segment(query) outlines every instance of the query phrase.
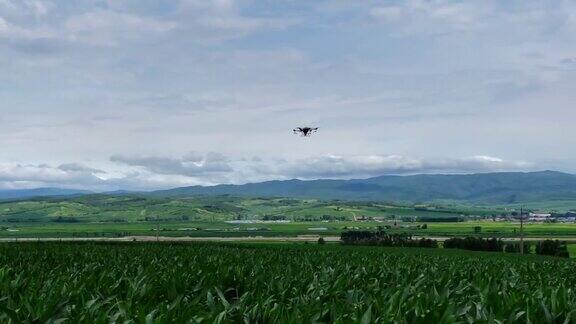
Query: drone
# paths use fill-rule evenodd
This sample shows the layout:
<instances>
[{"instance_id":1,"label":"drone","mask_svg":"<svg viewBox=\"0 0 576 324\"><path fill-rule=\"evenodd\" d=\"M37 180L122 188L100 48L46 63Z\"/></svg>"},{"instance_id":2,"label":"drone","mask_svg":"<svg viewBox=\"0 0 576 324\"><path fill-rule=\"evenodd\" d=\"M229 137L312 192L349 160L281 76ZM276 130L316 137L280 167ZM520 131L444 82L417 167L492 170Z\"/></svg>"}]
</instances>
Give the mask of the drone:
<instances>
[{"instance_id":1,"label":"drone","mask_svg":"<svg viewBox=\"0 0 576 324\"><path fill-rule=\"evenodd\" d=\"M299 134L304 137L309 137L312 133L317 132L318 128L318 127L313 128L311 127L298 127L293 130L294 134Z\"/></svg>"}]
</instances>

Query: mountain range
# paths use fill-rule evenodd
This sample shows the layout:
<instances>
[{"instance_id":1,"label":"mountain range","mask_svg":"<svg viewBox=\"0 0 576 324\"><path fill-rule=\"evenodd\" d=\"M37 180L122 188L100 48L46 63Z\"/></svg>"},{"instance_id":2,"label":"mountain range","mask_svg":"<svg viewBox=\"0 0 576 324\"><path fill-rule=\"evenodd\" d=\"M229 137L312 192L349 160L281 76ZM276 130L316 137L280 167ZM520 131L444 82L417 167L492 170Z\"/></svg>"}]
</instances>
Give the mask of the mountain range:
<instances>
[{"instance_id":1,"label":"mountain range","mask_svg":"<svg viewBox=\"0 0 576 324\"><path fill-rule=\"evenodd\" d=\"M508 204L526 202L562 200L576 200L576 175L553 171L542 171L538 172L510 172L440 175L422 175L399 176L387 175L365 179L343 180L314 180L306 181L298 180L272 181L239 185L196 186L157 191L149 194L156 196L179 197L202 195L227 195L255 197L269 197L274 196L300 198L412 202L457 201L475 203L489 203Z\"/></svg>"},{"instance_id":2,"label":"mountain range","mask_svg":"<svg viewBox=\"0 0 576 324\"><path fill-rule=\"evenodd\" d=\"M538 172L510 172L440 175L422 175L399 176L387 175L365 179L343 180L297 180L271 181L238 185L194 186L148 192L114 192L108 194L115 195L134 194L161 197L211 196L220 195L228 195L244 197L278 197L383 201L412 202L455 201L475 203L505 204L567 200L576 200L576 175L554 171L542 171ZM42 196L47 197L80 195L92 193L82 190L51 188L40 188L24 190L0 190L0 199L23 199Z\"/></svg>"},{"instance_id":3,"label":"mountain range","mask_svg":"<svg viewBox=\"0 0 576 324\"><path fill-rule=\"evenodd\" d=\"M69 196L73 196L93 193L91 191L83 190L72 189L54 188L36 188L32 189L13 189L15 190L6 189L0 190L0 200L9 200L24 199L36 197L46 197Z\"/></svg>"}]
</instances>

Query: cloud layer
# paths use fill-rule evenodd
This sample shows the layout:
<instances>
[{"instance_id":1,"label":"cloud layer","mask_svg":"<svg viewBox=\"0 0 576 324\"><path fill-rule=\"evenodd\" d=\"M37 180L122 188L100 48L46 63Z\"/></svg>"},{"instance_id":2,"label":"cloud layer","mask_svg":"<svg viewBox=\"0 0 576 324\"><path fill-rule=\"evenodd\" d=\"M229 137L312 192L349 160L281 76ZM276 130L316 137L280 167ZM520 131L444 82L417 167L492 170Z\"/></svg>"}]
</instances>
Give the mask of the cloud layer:
<instances>
[{"instance_id":1,"label":"cloud layer","mask_svg":"<svg viewBox=\"0 0 576 324\"><path fill-rule=\"evenodd\" d=\"M424 160L395 155L386 156L382 155L358 156L332 156L311 157L294 161L288 161L273 165L266 165L253 167L258 172L264 174L273 174L285 178L293 177L303 179L368 177L389 174L443 173L463 173L529 170L534 167L531 163L520 161L505 161L499 158L484 156L476 156L458 159L438 160Z\"/></svg>"},{"instance_id":2,"label":"cloud layer","mask_svg":"<svg viewBox=\"0 0 576 324\"><path fill-rule=\"evenodd\" d=\"M234 160L217 153L212 152L202 155L196 152L191 152L181 158L161 157L112 156L110 160L119 166L130 166L128 171L111 173L76 163L70 163L57 166L8 164L0 165L0 189L44 187L85 188L98 191L115 190L119 189L146 190L192 185L211 185L225 183L242 184L242 183L294 178L306 180L323 178L340 179L363 178L389 174L446 173L459 173L513 171L528 171L534 168L533 164L521 161L507 161L497 158L485 156L475 156L467 158L448 160L423 160L394 155L390 156L379 155L363 156L317 156L294 160L254 158Z\"/></svg>"},{"instance_id":3,"label":"cloud layer","mask_svg":"<svg viewBox=\"0 0 576 324\"><path fill-rule=\"evenodd\" d=\"M576 130L573 126L576 115L573 104L576 100L576 2L566 0L488 1L417 0L397 1L295 1L283 2L244 0L128 0L106 1L80 0L0 0L0 187L73 186L92 188L162 188L181 185L231 183L289 178L364 177L386 173L453 172L548 169L576 172ZM290 132L295 127L308 125L321 127L315 137L301 139Z\"/></svg>"},{"instance_id":4,"label":"cloud layer","mask_svg":"<svg viewBox=\"0 0 576 324\"><path fill-rule=\"evenodd\" d=\"M127 165L140 167L152 173L170 175L180 175L190 177L200 176L204 174L221 173L233 172L233 170L229 164L227 158L220 154L211 152L204 156L199 155L193 152L183 157L178 159L162 157L138 157L116 156L111 156L111 161L127 164Z\"/></svg>"}]
</instances>

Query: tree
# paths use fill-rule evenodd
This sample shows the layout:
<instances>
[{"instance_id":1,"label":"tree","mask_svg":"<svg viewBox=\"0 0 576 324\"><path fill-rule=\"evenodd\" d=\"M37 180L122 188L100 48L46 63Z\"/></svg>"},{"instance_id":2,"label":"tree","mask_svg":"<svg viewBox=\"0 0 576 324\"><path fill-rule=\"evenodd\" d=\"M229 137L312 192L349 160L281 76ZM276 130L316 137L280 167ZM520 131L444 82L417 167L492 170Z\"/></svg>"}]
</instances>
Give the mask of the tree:
<instances>
[{"instance_id":1,"label":"tree","mask_svg":"<svg viewBox=\"0 0 576 324\"><path fill-rule=\"evenodd\" d=\"M520 243L518 242L515 242L511 243L507 243L505 246L504 251L510 253L520 253ZM523 242L523 253L525 254L529 254L531 249L530 244L529 242Z\"/></svg>"},{"instance_id":2,"label":"tree","mask_svg":"<svg viewBox=\"0 0 576 324\"><path fill-rule=\"evenodd\" d=\"M562 257L569 257L569 253L567 249L566 241L550 240L545 240L537 243L536 248L536 254L544 255L548 255Z\"/></svg>"}]
</instances>

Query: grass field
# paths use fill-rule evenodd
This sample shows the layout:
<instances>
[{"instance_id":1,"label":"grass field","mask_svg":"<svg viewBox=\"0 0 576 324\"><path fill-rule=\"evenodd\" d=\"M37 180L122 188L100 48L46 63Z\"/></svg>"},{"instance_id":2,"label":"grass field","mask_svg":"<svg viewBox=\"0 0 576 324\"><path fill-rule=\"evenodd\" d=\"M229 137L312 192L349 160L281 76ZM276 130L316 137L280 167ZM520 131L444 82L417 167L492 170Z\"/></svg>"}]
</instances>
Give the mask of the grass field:
<instances>
[{"instance_id":1,"label":"grass field","mask_svg":"<svg viewBox=\"0 0 576 324\"><path fill-rule=\"evenodd\" d=\"M141 196L106 195L102 194L59 198L41 198L13 201L0 201L0 223L20 222L134 222L158 219L162 221L221 221L237 219L262 219L268 217L279 217L294 221L317 221L328 218L334 220L352 220L356 217L415 218L446 217L453 218L468 215L484 216L503 212L504 208L476 207L453 205L443 207L431 205L420 206L385 203L362 202L326 201L303 199L269 198L243 198L223 196L211 197L164 198Z\"/></svg>"},{"instance_id":2,"label":"grass field","mask_svg":"<svg viewBox=\"0 0 576 324\"><path fill-rule=\"evenodd\" d=\"M181 236L201 237L214 236L291 236L313 234L335 236L348 229L360 229L373 230L381 226L391 226L387 231L391 233L408 233L420 236L455 236L478 235L489 237L518 237L519 224L510 222L474 221L451 223L426 223L427 229L420 228L423 223L399 222L390 221L386 222L360 222L348 221L272 223L237 224L220 221L164 221L162 222L100 223L101 222L83 223L11 223L0 226L0 238L33 237L91 237L106 236L110 237L142 235ZM525 237L539 237L576 238L576 224L546 223L535 223L525 225ZM474 229L478 226L482 227L479 233Z\"/></svg>"},{"instance_id":3,"label":"grass field","mask_svg":"<svg viewBox=\"0 0 576 324\"><path fill-rule=\"evenodd\" d=\"M569 244L567 245L569 254L571 258L576 258L576 244Z\"/></svg>"},{"instance_id":4,"label":"grass field","mask_svg":"<svg viewBox=\"0 0 576 324\"><path fill-rule=\"evenodd\" d=\"M121 244L101 243L0 243L0 322L30 322L99 323L130 321L146 323L201 322L363 322L447 323L476 321L489 322L520 322L547 323L576 321L576 274L573 262L565 259L476 252L366 247L349 247L331 244L323 245L273 245L196 243L192 244L134 243Z\"/></svg>"}]
</instances>

